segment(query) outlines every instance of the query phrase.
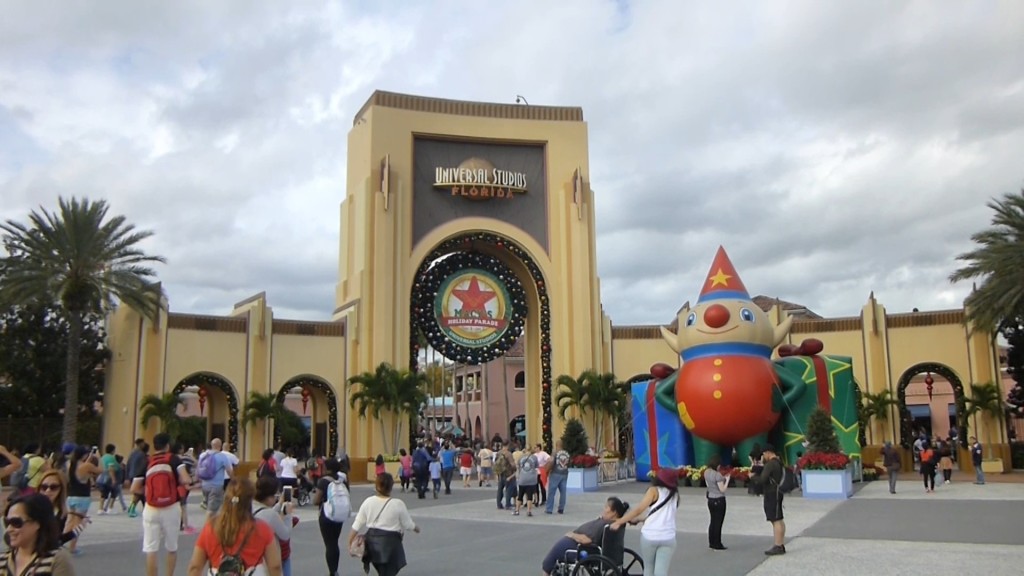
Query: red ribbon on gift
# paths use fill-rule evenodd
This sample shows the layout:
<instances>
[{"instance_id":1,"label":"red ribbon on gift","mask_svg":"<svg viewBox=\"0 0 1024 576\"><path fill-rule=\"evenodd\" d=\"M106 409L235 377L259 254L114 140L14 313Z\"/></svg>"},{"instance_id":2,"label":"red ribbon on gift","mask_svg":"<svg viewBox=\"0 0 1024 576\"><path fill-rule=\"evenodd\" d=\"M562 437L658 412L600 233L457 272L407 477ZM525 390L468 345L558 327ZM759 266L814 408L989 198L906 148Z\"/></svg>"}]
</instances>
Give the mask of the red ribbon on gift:
<instances>
[{"instance_id":1,"label":"red ribbon on gift","mask_svg":"<svg viewBox=\"0 0 1024 576\"><path fill-rule=\"evenodd\" d=\"M645 397L648 427L649 443L649 450L651 457L651 470L656 471L661 468L658 460L656 412L656 401L655 397L656 387L656 381L648 381Z\"/></svg>"},{"instance_id":2,"label":"red ribbon on gift","mask_svg":"<svg viewBox=\"0 0 1024 576\"><path fill-rule=\"evenodd\" d=\"M823 350L823 343L817 339L810 338L803 341L799 347L790 344L779 347L779 357L796 356L805 356L810 357L815 369L818 397L818 404L831 415L831 395L829 389L829 377L824 359L819 355Z\"/></svg>"}]
</instances>

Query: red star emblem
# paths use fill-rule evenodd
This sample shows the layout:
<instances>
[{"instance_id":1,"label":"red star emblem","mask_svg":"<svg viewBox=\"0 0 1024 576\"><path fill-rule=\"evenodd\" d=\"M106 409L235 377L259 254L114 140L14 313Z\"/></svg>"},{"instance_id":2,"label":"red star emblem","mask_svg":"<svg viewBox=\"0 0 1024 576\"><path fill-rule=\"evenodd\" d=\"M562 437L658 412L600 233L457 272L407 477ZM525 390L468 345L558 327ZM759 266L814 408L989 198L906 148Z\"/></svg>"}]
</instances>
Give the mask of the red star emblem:
<instances>
[{"instance_id":1,"label":"red star emblem","mask_svg":"<svg viewBox=\"0 0 1024 576\"><path fill-rule=\"evenodd\" d=\"M469 317L488 318L488 313L484 305L497 296L493 291L485 291L481 290L480 285L476 276L472 276L469 285L468 289L463 290L459 289L453 289L452 294L462 302L462 317Z\"/></svg>"}]
</instances>

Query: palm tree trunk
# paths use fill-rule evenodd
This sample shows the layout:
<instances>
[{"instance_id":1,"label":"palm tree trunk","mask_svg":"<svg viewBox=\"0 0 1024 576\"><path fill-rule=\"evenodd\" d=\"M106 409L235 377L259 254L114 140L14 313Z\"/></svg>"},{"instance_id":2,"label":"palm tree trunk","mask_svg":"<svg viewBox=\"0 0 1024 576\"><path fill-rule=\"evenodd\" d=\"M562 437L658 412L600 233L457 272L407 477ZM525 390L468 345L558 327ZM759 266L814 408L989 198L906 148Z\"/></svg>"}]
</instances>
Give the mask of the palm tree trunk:
<instances>
[{"instance_id":1,"label":"palm tree trunk","mask_svg":"<svg viewBox=\"0 0 1024 576\"><path fill-rule=\"evenodd\" d=\"M76 442L78 414L79 370L81 346L81 337L83 329L83 321L81 313L72 311L68 312L69 327L66 363L65 396L62 435L63 442Z\"/></svg>"}]
</instances>

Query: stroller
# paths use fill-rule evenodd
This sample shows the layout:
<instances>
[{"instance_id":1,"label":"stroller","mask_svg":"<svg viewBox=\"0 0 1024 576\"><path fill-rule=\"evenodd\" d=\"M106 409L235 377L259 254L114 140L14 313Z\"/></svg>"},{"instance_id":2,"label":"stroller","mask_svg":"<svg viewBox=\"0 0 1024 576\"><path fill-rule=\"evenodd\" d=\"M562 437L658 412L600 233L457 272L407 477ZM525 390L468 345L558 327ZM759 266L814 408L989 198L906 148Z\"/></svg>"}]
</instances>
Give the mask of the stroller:
<instances>
[{"instance_id":1,"label":"stroller","mask_svg":"<svg viewBox=\"0 0 1024 576\"><path fill-rule=\"evenodd\" d=\"M297 477L298 482L294 496L296 506L303 507L311 503L311 496L315 486L309 477L307 469L303 468L298 472Z\"/></svg>"}]
</instances>

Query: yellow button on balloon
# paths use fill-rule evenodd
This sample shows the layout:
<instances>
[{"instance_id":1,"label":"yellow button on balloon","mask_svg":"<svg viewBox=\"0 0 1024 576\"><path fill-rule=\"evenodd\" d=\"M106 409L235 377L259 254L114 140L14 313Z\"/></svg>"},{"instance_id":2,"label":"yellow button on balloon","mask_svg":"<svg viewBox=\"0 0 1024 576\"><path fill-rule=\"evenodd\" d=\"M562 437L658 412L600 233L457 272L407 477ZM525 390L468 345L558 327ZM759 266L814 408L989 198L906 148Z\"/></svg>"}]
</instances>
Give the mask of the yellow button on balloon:
<instances>
[{"instance_id":1,"label":"yellow button on balloon","mask_svg":"<svg viewBox=\"0 0 1024 576\"><path fill-rule=\"evenodd\" d=\"M719 358L717 359L715 359L713 363L716 366L720 366L723 364L723 360Z\"/></svg>"},{"instance_id":2,"label":"yellow button on balloon","mask_svg":"<svg viewBox=\"0 0 1024 576\"><path fill-rule=\"evenodd\" d=\"M722 392L719 390L715 390L713 393L713 397L716 399L720 399L722 396Z\"/></svg>"},{"instance_id":3,"label":"yellow button on balloon","mask_svg":"<svg viewBox=\"0 0 1024 576\"><path fill-rule=\"evenodd\" d=\"M722 377L722 375L717 373L713 375L713 380L716 382L721 381Z\"/></svg>"}]
</instances>

